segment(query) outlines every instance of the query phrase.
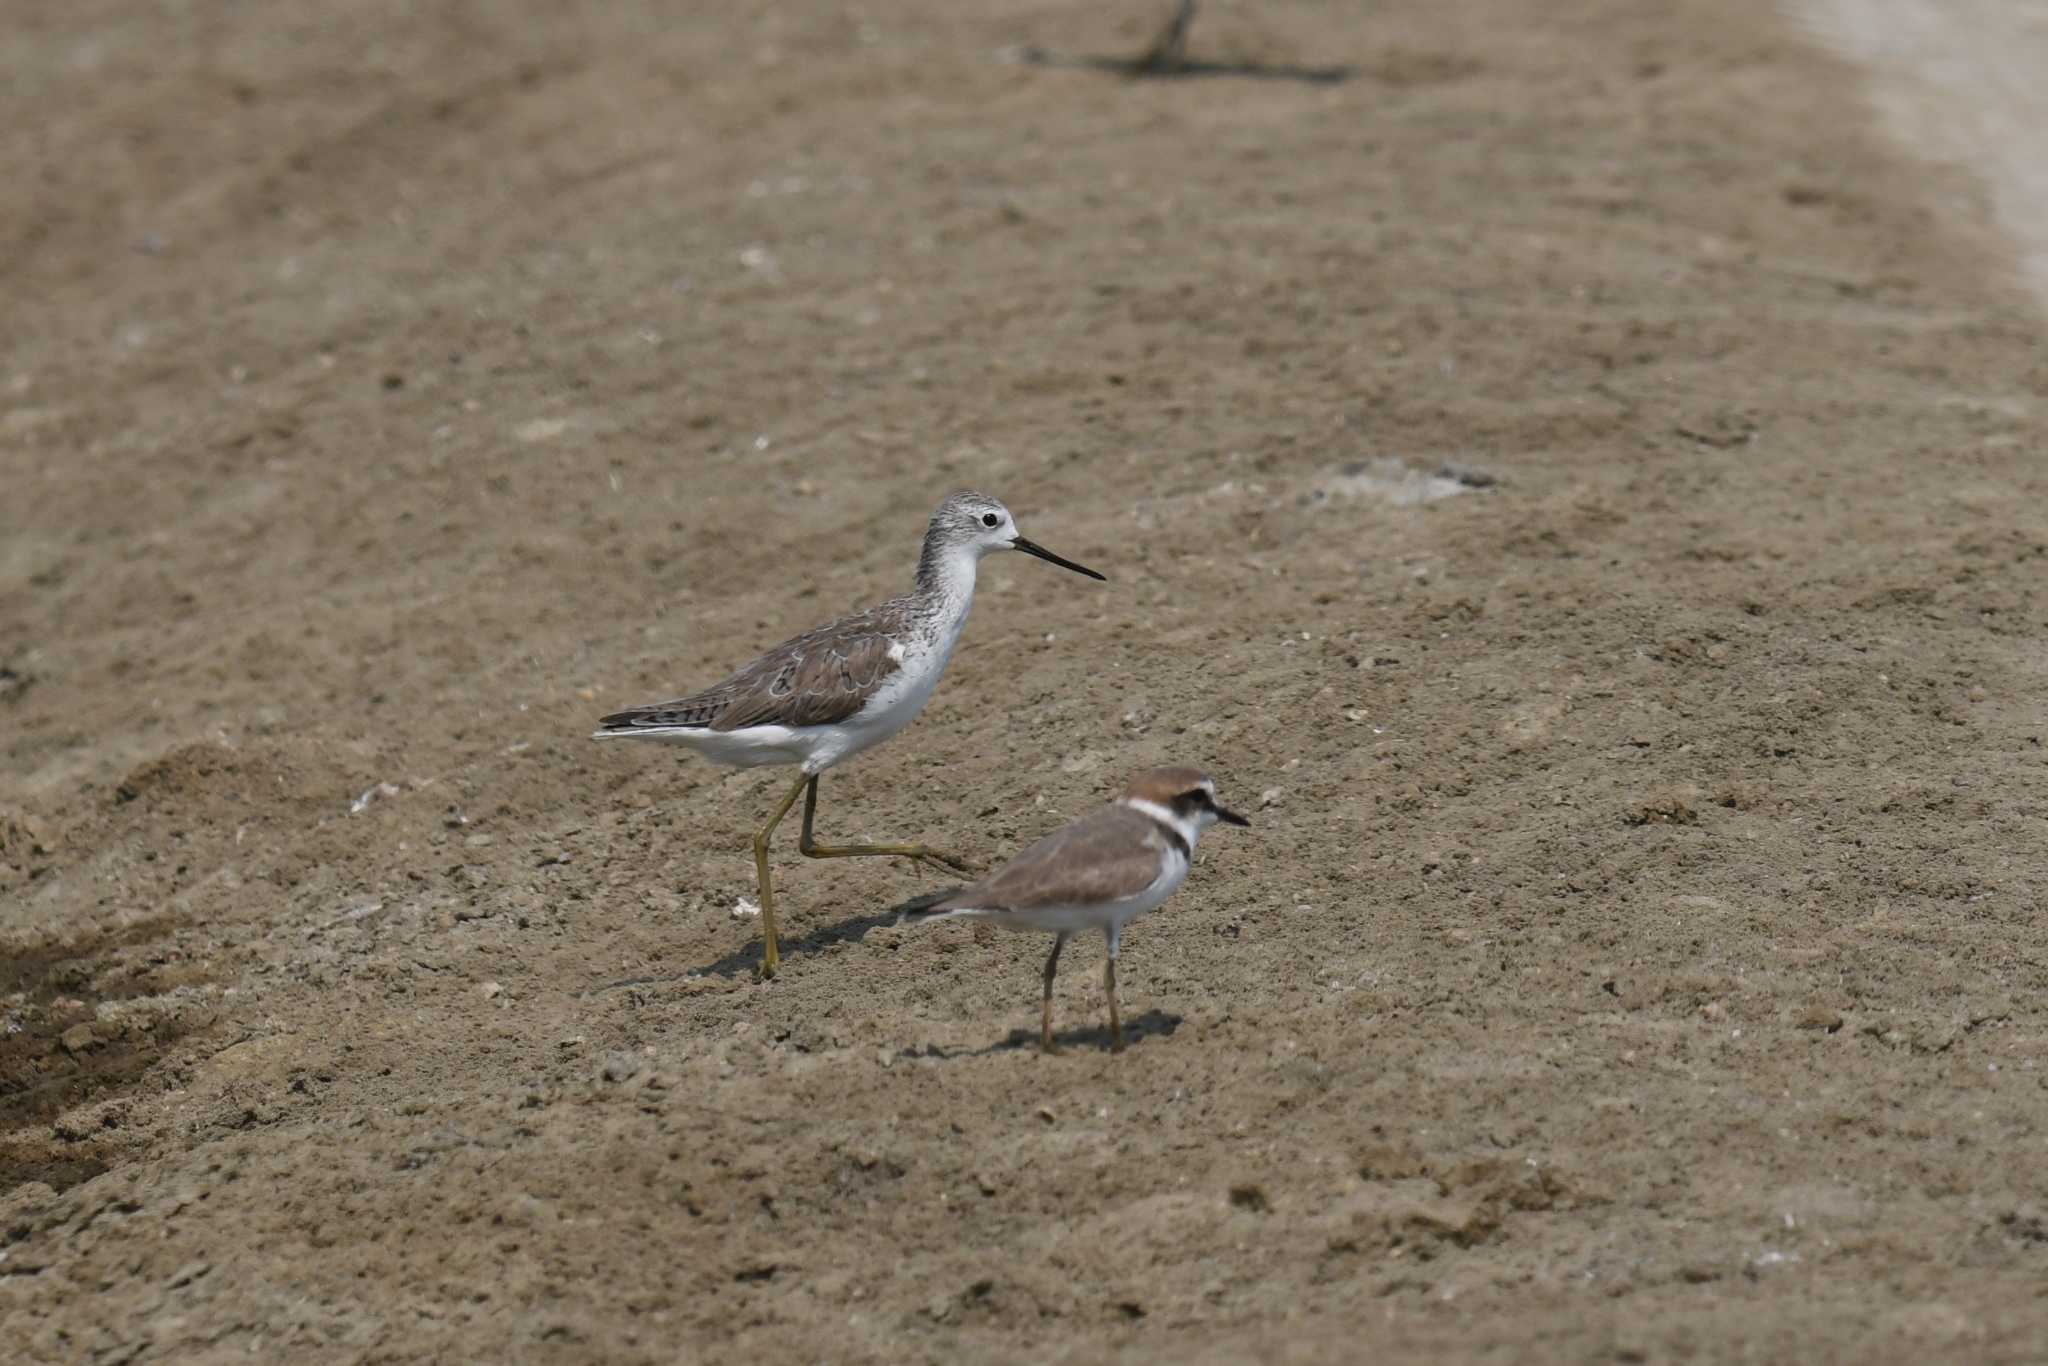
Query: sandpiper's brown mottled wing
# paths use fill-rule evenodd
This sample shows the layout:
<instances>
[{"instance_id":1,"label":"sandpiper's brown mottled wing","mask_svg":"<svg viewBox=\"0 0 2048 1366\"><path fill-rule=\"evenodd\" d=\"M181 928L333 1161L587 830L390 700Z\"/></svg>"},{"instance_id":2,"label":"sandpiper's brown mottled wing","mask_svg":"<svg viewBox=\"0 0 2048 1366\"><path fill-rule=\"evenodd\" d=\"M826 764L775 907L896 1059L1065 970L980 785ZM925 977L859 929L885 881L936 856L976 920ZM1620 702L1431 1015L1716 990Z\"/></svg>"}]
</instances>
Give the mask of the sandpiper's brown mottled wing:
<instances>
[{"instance_id":1,"label":"sandpiper's brown mottled wing","mask_svg":"<svg viewBox=\"0 0 2048 1366\"><path fill-rule=\"evenodd\" d=\"M901 667L897 614L889 604L830 623L777 645L718 684L687 697L628 709L602 718L600 732L622 733L655 729L704 729L727 732L758 725L817 726L841 722L859 712L879 686Z\"/></svg>"},{"instance_id":2,"label":"sandpiper's brown mottled wing","mask_svg":"<svg viewBox=\"0 0 2048 1366\"><path fill-rule=\"evenodd\" d=\"M1063 907L1103 905L1136 896L1150 886L1161 874L1170 839L1157 821L1126 806L1110 805L1033 843L1002 869L925 910L926 917L967 909L995 913Z\"/></svg>"}]
</instances>

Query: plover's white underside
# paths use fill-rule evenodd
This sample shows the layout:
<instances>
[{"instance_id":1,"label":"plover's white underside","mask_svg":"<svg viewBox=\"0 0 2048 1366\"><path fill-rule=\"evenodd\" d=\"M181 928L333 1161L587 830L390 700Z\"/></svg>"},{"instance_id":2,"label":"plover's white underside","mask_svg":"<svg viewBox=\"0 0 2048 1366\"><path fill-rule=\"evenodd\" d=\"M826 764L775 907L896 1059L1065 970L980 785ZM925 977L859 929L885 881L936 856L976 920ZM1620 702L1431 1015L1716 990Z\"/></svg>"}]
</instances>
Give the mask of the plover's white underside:
<instances>
[{"instance_id":1,"label":"plover's white underside","mask_svg":"<svg viewBox=\"0 0 2048 1366\"><path fill-rule=\"evenodd\" d=\"M1115 969L1124 925L1166 901L1185 881L1199 834L1216 821L1248 826L1248 819L1215 803L1215 781L1196 768L1160 768L1135 774L1118 800L1038 840L994 874L906 917L913 923L950 918L973 918L1011 929L1050 931L1057 937L1044 969L1041 1046L1051 1051L1051 993L1058 960L1068 936L1082 929L1100 929L1108 943L1105 977L1113 1049L1121 1052L1124 1043L1115 989Z\"/></svg>"}]
</instances>

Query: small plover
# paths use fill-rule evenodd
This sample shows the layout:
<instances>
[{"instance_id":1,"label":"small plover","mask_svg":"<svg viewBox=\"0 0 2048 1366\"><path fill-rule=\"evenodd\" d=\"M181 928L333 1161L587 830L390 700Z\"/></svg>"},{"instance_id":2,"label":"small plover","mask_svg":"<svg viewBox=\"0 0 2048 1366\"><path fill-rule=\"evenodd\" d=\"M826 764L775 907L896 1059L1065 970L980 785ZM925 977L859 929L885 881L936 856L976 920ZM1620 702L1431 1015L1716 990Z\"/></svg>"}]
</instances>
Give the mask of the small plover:
<instances>
[{"instance_id":1,"label":"small plover","mask_svg":"<svg viewBox=\"0 0 2048 1366\"><path fill-rule=\"evenodd\" d=\"M976 918L1011 929L1050 931L1057 936L1043 971L1041 1046L1053 1052L1051 1025L1052 991L1059 955L1071 933L1099 928L1108 943L1104 975L1113 1051L1123 1051L1124 1041L1117 1004L1115 972L1123 926L1166 901L1186 878L1199 834L1217 821L1248 827L1249 819L1217 804L1215 781L1198 769L1172 766L1135 774L1119 799L1033 843L1004 868L930 906L908 913L906 924L949 918Z\"/></svg>"},{"instance_id":2,"label":"small plover","mask_svg":"<svg viewBox=\"0 0 2048 1366\"><path fill-rule=\"evenodd\" d=\"M820 774L894 735L910 723L931 697L969 615L980 558L993 551L1018 550L1097 580L1106 576L1063 558L1020 536L1010 511L994 497L960 491L943 499L929 520L912 590L867 610L844 617L777 645L714 686L684 698L631 708L603 717L594 738L648 738L686 745L716 763L738 767L797 765L801 774L753 838L764 946L762 976L773 976L780 960L768 856L769 837L802 792L806 797L798 849L809 858L892 856L969 871L957 861L922 844L816 845L812 833Z\"/></svg>"}]
</instances>

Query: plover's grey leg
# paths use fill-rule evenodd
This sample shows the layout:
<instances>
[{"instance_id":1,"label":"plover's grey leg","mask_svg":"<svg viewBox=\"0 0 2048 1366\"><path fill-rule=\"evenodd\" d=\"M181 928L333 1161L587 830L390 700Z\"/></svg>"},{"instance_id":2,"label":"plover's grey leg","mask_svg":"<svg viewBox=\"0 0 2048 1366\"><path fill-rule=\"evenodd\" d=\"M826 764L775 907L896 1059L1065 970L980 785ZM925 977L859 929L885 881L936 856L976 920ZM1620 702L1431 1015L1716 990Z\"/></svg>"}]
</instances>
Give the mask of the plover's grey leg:
<instances>
[{"instance_id":1,"label":"plover's grey leg","mask_svg":"<svg viewBox=\"0 0 2048 1366\"><path fill-rule=\"evenodd\" d=\"M779 965L779 949L771 879L768 864L768 849L770 836L780 821L788 812L807 782L816 782L800 776L754 837L754 848L762 921L764 956L760 971L762 978L774 977Z\"/></svg>"},{"instance_id":2,"label":"plover's grey leg","mask_svg":"<svg viewBox=\"0 0 2048 1366\"><path fill-rule=\"evenodd\" d=\"M1176 71L1184 66L1187 34L1195 12L1195 0L1180 0L1176 11L1151 47L1132 63L1132 70L1145 73L1160 73Z\"/></svg>"},{"instance_id":3,"label":"plover's grey leg","mask_svg":"<svg viewBox=\"0 0 2048 1366\"><path fill-rule=\"evenodd\" d=\"M1108 1005L1113 1052L1124 1052L1125 1042L1119 1016L1116 989L1116 959L1112 957L1105 960L1104 976Z\"/></svg>"},{"instance_id":4,"label":"plover's grey leg","mask_svg":"<svg viewBox=\"0 0 2048 1366\"><path fill-rule=\"evenodd\" d=\"M1043 1052L1050 1054L1058 1051L1053 1042L1051 1026L1052 996L1057 963L1068 936L1064 931L1056 934L1055 942L1044 967L1041 1030L1041 1047Z\"/></svg>"},{"instance_id":5,"label":"plover's grey leg","mask_svg":"<svg viewBox=\"0 0 2048 1366\"><path fill-rule=\"evenodd\" d=\"M1116 965L1120 944L1120 927L1113 924L1104 930L1107 950L1104 974L1105 988L1108 1004L1113 1053L1124 1051L1125 1044L1118 1008L1116 988Z\"/></svg>"},{"instance_id":6,"label":"plover's grey leg","mask_svg":"<svg viewBox=\"0 0 2048 1366\"><path fill-rule=\"evenodd\" d=\"M808 779L799 848L802 855L813 858L829 858L875 856L903 857L941 872L949 871L964 875L972 869L963 861L921 844L887 844L828 846L816 844L813 839L813 822L817 797L818 777Z\"/></svg>"}]
</instances>

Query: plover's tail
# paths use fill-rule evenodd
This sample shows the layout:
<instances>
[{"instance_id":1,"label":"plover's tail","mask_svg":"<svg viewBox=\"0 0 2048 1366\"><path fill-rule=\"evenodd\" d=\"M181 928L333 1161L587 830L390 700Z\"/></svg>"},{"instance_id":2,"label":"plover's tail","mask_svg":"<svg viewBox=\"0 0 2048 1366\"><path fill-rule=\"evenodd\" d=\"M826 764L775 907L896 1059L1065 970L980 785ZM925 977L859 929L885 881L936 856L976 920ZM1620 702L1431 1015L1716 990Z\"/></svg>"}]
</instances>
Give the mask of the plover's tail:
<instances>
[{"instance_id":1,"label":"plover's tail","mask_svg":"<svg viewBox=\"0 0 2048 1366\"><path fill-rule=\"evenodd\" d=\"M955 887L915 897L902 905L896 922L897 926L908 927L952 916L967 908L958 898L969 889L965 887Z\"/></svg>"}]
</instances>

